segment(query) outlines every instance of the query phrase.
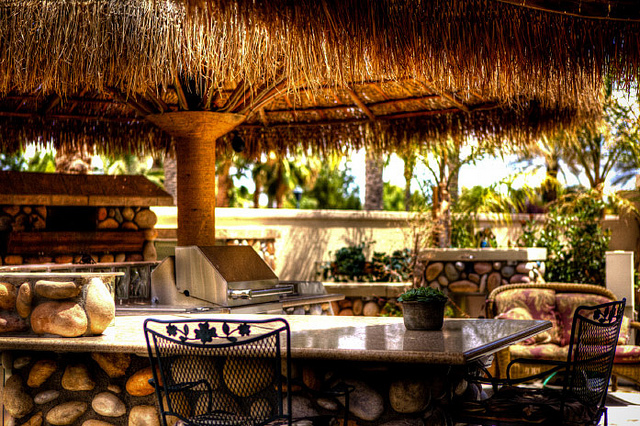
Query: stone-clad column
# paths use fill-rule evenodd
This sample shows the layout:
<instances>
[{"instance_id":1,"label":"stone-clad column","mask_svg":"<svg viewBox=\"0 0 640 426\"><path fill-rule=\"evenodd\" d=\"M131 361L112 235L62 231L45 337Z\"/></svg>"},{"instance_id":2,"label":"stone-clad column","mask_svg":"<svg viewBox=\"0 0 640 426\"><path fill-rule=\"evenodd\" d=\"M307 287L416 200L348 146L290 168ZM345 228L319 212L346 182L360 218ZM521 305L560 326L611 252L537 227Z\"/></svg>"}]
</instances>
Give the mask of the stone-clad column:
<instances>
[{"instance_id":1,"label":"stone-clad column","mask_svg":"<svg viewBox=\"0 0 640 426\"><path fill-rule=\"evenodd\" d=\"M146 116L149 120L176 138L177 174L178 246L200 245L205 246L214 244L215 238L215 140L241 124L246 117L238 114L195 111L183 111Z\"/></svg>"}]
</instances>

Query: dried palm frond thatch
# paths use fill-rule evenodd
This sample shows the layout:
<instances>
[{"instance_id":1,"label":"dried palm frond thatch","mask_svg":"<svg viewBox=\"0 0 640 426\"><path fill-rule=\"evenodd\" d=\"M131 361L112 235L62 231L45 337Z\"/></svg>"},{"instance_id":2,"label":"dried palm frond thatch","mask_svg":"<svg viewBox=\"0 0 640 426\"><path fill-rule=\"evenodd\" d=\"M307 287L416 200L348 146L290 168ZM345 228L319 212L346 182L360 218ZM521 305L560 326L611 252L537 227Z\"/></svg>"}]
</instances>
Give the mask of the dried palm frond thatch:
<instances>
[{"instance_id":1,"label":"dried palm frond thatch","mask_svg":"<svg viewBox=\"0 0 640 426\"><path fill-rule=\"evenodd\" d=\"M383 149L400 148L416 141L425 144L443 135L474 136L500 143L503 139L522 143L554 127L575 125L598 118L602 83L605 76L627 83L640 80L640 23L610 19L593 19L544 11L492 0L280 0L258 1L232 0L0 0L0 139L3 152L33 139L73 146L94 138L92 144L108 150L167 149L171 140L143 120L146 115L193 108L247 114L247 122L240 128L252 155L274 149L281 151L302 144L321 152L366 144ZM91 94L91 109L79 114L73 100ZM4 101L22 96L38 99L29 110L23 101ZM49 100L55 93L61 103Z\"/></svg>"}]
</instances>

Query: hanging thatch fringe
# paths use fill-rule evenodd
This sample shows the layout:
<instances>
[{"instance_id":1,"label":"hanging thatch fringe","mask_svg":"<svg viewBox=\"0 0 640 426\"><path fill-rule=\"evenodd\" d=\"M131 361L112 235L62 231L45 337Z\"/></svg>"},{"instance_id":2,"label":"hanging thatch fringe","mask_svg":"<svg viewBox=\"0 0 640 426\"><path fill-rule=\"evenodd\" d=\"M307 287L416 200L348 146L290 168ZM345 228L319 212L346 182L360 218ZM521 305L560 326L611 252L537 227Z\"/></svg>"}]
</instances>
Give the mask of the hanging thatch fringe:
<instances>
[{"instance_id":1,"label":"hanging thatch fringe","mask_svg":"<svg viewBox=\"0 0 640 426\"><path fill-rule=\"evenodd\" d=\"M66 93L79 88L101 89L112 86L126 92L144 92L148 87L171 86L176 73L191 76L198 92L204 94L241 80L252 85L284 73L291 84L305 80L309 85L334 84L377 78L419 77L445 90L476 92L506 99L516 99L513 94L561 105L581 104L595 101L597 85L607 73L622 81L638 80L640 65L640 25L636 23L581 19L531 10L489 0L296 0L245 1L213 0L143 0L57 1L0 0L0 93L35 91Z\"/></svg>"}]
</instances>

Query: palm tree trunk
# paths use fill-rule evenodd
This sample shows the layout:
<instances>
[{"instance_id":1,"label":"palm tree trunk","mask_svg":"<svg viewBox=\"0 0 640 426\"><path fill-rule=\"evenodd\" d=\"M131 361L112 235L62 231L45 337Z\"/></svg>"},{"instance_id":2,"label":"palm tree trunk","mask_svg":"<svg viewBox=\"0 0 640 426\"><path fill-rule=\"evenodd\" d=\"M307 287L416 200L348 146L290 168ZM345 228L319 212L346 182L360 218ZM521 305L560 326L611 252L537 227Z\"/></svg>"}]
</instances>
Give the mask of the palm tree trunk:
<instances>
[{"instance_id":1,"label":"palm tree trunk","mask_svg":"<svg viewBox=\"0 0 640 426\"><path fill-rule=\"evenodd\" d=\"M365 199L364 210L383 210L383 183L382 176L384 161L380 156L368 151L366 155L365 178Z\"/></svg>"}]
</instances>

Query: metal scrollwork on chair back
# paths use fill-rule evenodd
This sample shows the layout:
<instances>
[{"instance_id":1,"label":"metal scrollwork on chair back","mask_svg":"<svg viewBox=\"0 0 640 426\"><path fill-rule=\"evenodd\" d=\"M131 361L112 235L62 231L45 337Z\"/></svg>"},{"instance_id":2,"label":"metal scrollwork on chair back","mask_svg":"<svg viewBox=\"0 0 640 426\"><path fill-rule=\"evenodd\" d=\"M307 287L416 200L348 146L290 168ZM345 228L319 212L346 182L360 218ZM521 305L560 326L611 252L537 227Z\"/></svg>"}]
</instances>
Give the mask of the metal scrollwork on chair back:
<instances>
[{"instance_id":1,"label":"metal scrollwork on chair back","mask_svg":"<svg viewBox=\"0 0 640 426\"><path fill-rule=\"evenodd\" d=\"M213 342L216 339L225 339L232 343L236 343L238 339L234 334L242 336L249 336L251 331L249 324L244 323L238 324L234 324L235 328L225 321L222 325L220 332L224 334L219 334L217 327L212 327L208 321L199 322L197 328L191 329L188 324L183 324L181 328L172 323L167 324L166 329L167 335L178 338L181 342L193 342L198 341L204 344Z\"/></svg>"}]
</instances>

